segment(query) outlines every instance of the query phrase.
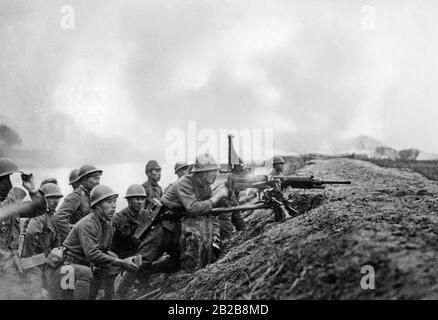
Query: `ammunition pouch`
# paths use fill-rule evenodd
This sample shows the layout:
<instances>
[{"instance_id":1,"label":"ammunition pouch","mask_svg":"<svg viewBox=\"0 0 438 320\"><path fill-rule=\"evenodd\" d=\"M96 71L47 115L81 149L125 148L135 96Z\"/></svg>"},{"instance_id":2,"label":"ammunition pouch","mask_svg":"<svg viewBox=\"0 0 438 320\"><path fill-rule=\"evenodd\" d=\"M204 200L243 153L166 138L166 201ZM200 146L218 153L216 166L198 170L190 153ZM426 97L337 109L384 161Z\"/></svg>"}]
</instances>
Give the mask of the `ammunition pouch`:
<instances>
[{"instance_id":1,"label":"ammunition pouch","mask_svg":"<svg viewBox=\"0 0 438 320\"><path fill-rule=\"evenodd\" d=\"M67 249L64 252L63 263L66 264L76 264L88 267L92 267L90 264L81 258L76 256L71 252Z\"/></svg>"}]
</instances>

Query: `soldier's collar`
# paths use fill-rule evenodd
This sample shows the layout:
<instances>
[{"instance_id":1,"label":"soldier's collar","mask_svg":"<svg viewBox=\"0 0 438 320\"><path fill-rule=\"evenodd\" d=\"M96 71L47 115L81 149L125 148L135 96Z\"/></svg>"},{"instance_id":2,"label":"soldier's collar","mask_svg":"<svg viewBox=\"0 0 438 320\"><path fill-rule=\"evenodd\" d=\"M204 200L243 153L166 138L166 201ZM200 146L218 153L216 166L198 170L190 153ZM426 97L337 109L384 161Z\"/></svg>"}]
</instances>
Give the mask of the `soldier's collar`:
<instances>
[{"instance_id":1,"label":"soldier's collar","mask_svg":"<svg viewBox=\"0 0 438 320\"><path fill-rule=\"evenodd\" d=\"M192 175L191 178L194 183L195 186L200 187L204 187L205 185L197 175Z\"/></svg>"},{"instance_id":2,"label":"soldier's collar","mask_svg":"<svg viewBox=\"0 0 438 320\"><path fill-rule=\"evenodd\" d=\"M79 185L79 187L77 189L82 192L84 192L88 197L90 193L89 192L83 185Z\"/></svg>"},{"instance_id":3,"label":"soldier's collar","mask_svg":"<svg viewBox=\"0 0 438 320\"><path fill-rule=\"evenodd\" d=\"M111 221L111 219L106 219L105 215L99 213L94 210L92 211L98 222L101 222L99 223L103 224L107 223Z\"/></svg>"},{"instance_id":4,"label":"soldier's collar","mask_svg":"<svg viewBox=\"0 0 438 320\"><path fill-rule=\"evenodd\" d=\"M140 213L140 211L136 212L133 210L128 206L127 209L128 212L127 217L130 218L134 219L137 218Z\"/></svg>"}]
</instances>

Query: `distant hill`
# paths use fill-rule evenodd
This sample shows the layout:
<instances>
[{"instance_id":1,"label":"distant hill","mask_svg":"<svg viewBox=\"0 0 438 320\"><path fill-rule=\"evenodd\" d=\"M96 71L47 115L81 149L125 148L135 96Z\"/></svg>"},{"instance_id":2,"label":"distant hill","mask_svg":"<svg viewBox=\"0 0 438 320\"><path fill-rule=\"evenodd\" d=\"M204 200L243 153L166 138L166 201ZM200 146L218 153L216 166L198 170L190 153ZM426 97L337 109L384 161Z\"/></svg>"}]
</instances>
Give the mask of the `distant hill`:
<instances>
[{"instance_id":1,"label":"distant hill","mask_svg":"<svg viewBox=\"0 0 438 320\"><path fill-rule=\"evenodd\" d=\"M375 153L376 148L383 147L385 147L385 145L377 140L371 137L363 135L362 135L355 138L348 142L345 152L346 151L350 153L373 154Z\"/></svg>"},{"instance_id":2,"label":"distant hill","mask_svg":"<svg viewBox=\"0 0 438 320\"><path fill-rule=\"evenodd\" d=\"M424 151L420 151L420 153L417 159L418 160L438 160L438 154L423 152Z\"/></svg>"},{"instance_id":3,"label":"distant hill","mask_svg":"<svg viewBox=\"0 0 438 320\"><path fill-rule=\"evenodd\" d=\"M340 147L336 154L350 154L361 155L366 156L370 158L385 159L390 159L394 160L401 159L405 159L409 158L419 160L438 160L438 154L429 153L413 148L401 150L397 150L385 145L381 142L369 136L362 135L355 138L345 142L344 146Z\"/></svg>"}]
</instances>

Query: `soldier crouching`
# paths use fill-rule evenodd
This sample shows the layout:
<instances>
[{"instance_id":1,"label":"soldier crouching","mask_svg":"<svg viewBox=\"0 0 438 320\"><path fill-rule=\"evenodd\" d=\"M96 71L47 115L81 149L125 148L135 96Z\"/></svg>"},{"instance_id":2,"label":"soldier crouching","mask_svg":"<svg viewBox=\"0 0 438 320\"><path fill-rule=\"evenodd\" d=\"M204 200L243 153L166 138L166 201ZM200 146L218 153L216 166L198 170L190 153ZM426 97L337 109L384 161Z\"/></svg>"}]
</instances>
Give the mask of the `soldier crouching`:
<instances>
[{"instance_id":1,"label":"soldier crouching","mask_svg":"<svg viewBox=\"0 0 438 320\"><path fill-rule=\"evenodd\" d=\"M213 260L213 247L214 243L218 244L219 236L219 226L216 220L208 214L211 210L220 200L228 195L227 189L222 188L212 196L211 184L215 181L219 168L215 161L209 156L200 156L193 168L192 173L185 175L169 187L159 201L155 199L149 204L140 221L135 236L142 240L137 252L142 256L141 274L147 278L148 274L176 272L181 266L185 269L201 268ZM122 278L116 292L121 298L125 298L128 291L135 281L135 276L126 273ZM162 255L166 252L169 256L163 260ZM186 265L191 263L192 267Z\"/></svg>"},{"instance_id":2,"label":"soldier crouching","mask_svg":"<svg viewBox=\"0 0 438 320\"><path fill-rule=\"evenodd\" d=\"M119 267L129 271L138 271L138 266L133 262L133 258L118 259L116 255L109 251L113 235L113 227L110 221L115 211L117 195L107 186L99 185L90 192L91 207L92 211L75 225L64 242L62 248L55 248L48 257L48 262L44 269L44 273L48 286L50 298L55 299L69 299L82 300L95 299L99 289L103 288L105 293L104 298L111 299L114 291L114 280L117 273L115 268Z\"/></svg>"},{"instance_id":3,"label":"soldier crouching","mask_svg":"<svg viewBox=\"0 0 438 320\"><path fill-rule=\"evenodd\" d=\"M0 158L0 299L37 299L42 298L41 291L41 278L39 273L33 268L26 268L22 264L19 241L20 233L20 223L19 218L29 218L46 213L46 201L44 196L35 187L32 176L27 180L23 180L23 186L29 193L32 199L32 202L22 202L26 194L22 189L12 186L10 175L17 172L21 172L16 164L11 160L4 158Z\"/></svg>"},{"instance_id":4,"label":"soldier crouching","mask_svg":"<svg viewBox=\"0 0 438 320\"><path fill-rule=\"evenodd\" d=\"M228 197L228 191L224 187L216 189L213 194L211 186L215 181L219 170L219 167L213 157L207 154L202 154L198 156L190 174L185 175L180 179L163 195L162 200L163 204L171 210L183 210L181 247L182 253L181 260L182 268L191 271L199 269L204 267L215 260L220 251L220 245L219 222L217 218L209 214L214 206L222 199Z\"/></svg>"}]
</instances>

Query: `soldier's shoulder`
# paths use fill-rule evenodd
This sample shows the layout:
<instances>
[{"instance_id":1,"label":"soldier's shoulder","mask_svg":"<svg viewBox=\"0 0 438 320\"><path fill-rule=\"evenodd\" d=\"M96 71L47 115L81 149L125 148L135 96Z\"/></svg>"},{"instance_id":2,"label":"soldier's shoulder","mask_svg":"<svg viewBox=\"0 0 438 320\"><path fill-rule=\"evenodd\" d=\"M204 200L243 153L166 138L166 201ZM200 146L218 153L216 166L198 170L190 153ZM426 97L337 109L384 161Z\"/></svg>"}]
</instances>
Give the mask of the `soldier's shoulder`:
<instances>
[{"instance_id":1,"label":"soldier's shoulder","mask_svg":"<svg viewBox=\"0 0 438 320\"><path fill-rule=\"evenodd\" d=\"M113 220L115 219L119 219L123 217L129 213L128 207L125 208L117 212L113 215Z\"/></svg>"},{"instance_id":2,"label":"soldier's shoulder","mask_svg":"<svg viewBox=\"0 0 438 320\"><path fill-rule=\"evenodd\" d=\"M29 224L34 223L38 223L47 221L47 215L45 214L41 214L43 215L37 216L30 218L29 223Z\"/></svg>"},{"instance_id":3,"label":"soldier's shoulder","mask_svg":"<svg viewBox=\"0 0 438 320\"><path fill-rule=\"evenodd\" d=\"M73 227L82 228L86 226L93 225L97 223L93 217L91 213L90 213L80 219Z\"/></svg>"},{"instance_id":4,"label":"soldier's shoulder","mask_svg":"<svg viewBox=\"0 0 438 320\"><path fill-rule=\"evenodd\" d=\"M123 209L114 213L114 216L119 216L124 214L125 212L126 214L126 209L128 208L123 208Z\"/></svg>"},{"instance_id":5,"label":"soldier's shoulder","mask_svg":"<svg viewBox=\"0 0 438 320\"><path fill-rule=\"evenodd\" d=\"M178 192L179 191L187 191L194 190L194 185L193 181L192 176L186 175L179 179L172 185L172 189L173 189Z\"/></svg>"},{"instance_id":6,"label":"soldier's shoulder","mask_svg":"<svg viewBox=\"0 0 438 320\"><path fill-rule=\"evenodd\" d=\"M82 193L78 188L74 190L64 198L64 202L69 200L73 200L80 199L82 197Z\"/></svg>"},{"instance_id":7,"label":"soldier's shoulder","mask_svg":"<svg viewBox=\"0 0 438 320\"><path fill-rule=\"evenodd\" d=\"M184 175L175 182L172 184L176 186L188 185L192 185L193 183L193 176L191 175Z\"/></svg>"}]
</instances>

